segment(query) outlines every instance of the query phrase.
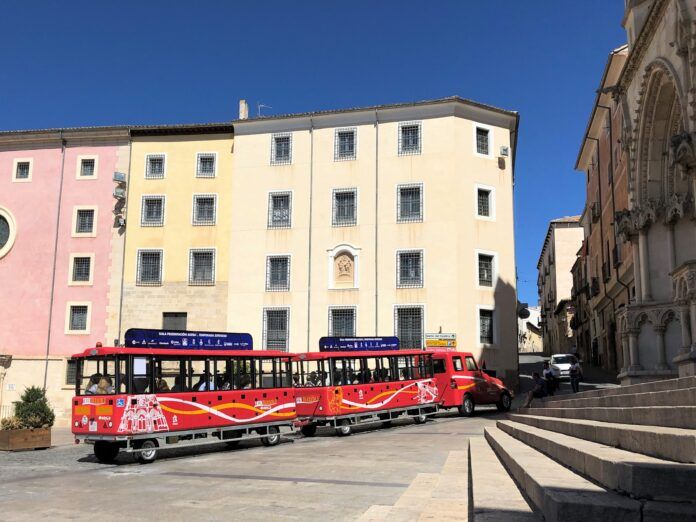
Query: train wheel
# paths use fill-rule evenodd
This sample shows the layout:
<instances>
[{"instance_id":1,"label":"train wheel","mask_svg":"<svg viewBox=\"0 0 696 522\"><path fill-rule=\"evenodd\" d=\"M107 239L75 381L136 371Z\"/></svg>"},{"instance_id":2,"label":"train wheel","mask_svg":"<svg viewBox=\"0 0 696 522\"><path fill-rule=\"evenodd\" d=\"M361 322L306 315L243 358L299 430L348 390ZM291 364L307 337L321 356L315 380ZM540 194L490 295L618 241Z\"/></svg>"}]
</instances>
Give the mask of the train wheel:
<instances>
[{"instance_id":1,"label":"train wheel","mask_svg":"<svg viewBox=\"0 0 696 522\"><path fill-rule=\"evenodd\" d=\"M317 424L311 423L301 427L301 433L306 437L312 437L316 434L317 428Z\"/></svg>"},{"instance_id":2,"label":"train wheel","mask_svg":"<svg viewBox=\"0 0 696 522\"><path fill-rule=\"evenodd\" d=\"M340 421L339 425L336 429L337 434L340 436L348 436L351 434L352 430L350 421L348 419L344 419Z\"/></svg>"},{"instance_id":3,"label":"train wheel","mask_svg":"<svg viewBox=\"0 0 696 522\"><path fill-rule=\"evenodd\" d=\"M274 446L280 443L281 439L279 429L275 426L269 426L266 431L267 435L261 439L262 443L266 446Z\"/></svg>"},{"instance_id":4,"label":"train wheel","mask_svg":"<svg viewBox=\"0 0 696 522\"><path fill-rule=\"evenodd\" d=\"M140 463L145 464L151 463L155 461L157 456L157 448L158 446L156 441L152 439L149 439L142 442L138 445L139 452L137 457Z\"/></svg>"},{"instance_id":5,"label":"train wheel","mask_svg":"<svg viewBox=\"0 0 696 522\"><path fill-rule=\"evenodd\" d=\"M511 406L511 396L505 392L501 394L500 400L496 404L498 411L505 412L509 411Z\"/></svg>"},{"instance_id":6,"label":"train wheel","mask_svg":"<svg viewBox=\"0 0 696 522\"><path fill-rule=\"evenodd\" d=\"M94 445L94 453L96 457L100 462L105 463L109 463L113 462L116 458L119 452L119 447L114 443L109 442L105 441L96 441Z\"/></svg>"},{"instance_id":7,"label":"train wheel","mask_svg":"<svg viewBox=\"0 0 696 522\"><path fill-rule=\"evenodd\" d=\"M460 415L465 416L472 416L474 412L475 408L475 404L473 400L470 395L466 395L463 400L462 404L459 408Z\"/></svg>"},{"instance_id":8,"label":"train wheel","mask_svg":"<svg viewBox=\"0 0 696 522\"><path fill-rule=\"evenodd\" d=\"M427 420L427 416L424 414L421 414L414 416L414 422L417 424L424 424Z\"/></svg>"}]
</instances>

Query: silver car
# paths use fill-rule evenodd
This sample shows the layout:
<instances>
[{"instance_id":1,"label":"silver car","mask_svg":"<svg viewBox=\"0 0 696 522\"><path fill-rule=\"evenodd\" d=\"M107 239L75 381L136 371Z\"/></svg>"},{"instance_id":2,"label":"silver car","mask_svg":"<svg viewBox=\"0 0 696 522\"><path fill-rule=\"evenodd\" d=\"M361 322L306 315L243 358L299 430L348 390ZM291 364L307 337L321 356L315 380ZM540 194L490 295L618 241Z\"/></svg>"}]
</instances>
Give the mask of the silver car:
<instances>
[{"instance_id":1,"label":"silver car","mask_svg":"<svg viewBox=\"0 0 696 522\"><path fill-rule=\"evenodd\" d=\"M575 356L571 354L556 354L551 356L549 363L551 369L556 379L560 379L569 380L570 376L570 366L577 360ZM580 376L582 379L582 367L580 364Z\"/></svg>"}]
</instances>

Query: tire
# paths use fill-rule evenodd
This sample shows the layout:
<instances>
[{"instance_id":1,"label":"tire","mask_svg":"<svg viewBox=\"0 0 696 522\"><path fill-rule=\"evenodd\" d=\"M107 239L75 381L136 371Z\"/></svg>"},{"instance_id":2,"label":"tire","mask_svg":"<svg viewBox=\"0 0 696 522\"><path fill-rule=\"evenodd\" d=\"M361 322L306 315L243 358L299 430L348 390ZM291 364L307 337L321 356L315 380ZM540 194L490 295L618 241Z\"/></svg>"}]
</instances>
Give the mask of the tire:
<instances>
[{"instance_id":1,"label":"tire","mask_svg":"<svg viewBox=\"0 0 696 522\"><path fill-rule=\"evenodd\" d=\"M496 404L498 411L502 412L506 412L510 410L512 401L510 396L506 391L501 394L500 400Z\"/></svg>"},{"instance_id":2,"label":"tire","mask_svg":"<svg viewBox=\"0 0 696 522\"><path fill-rule=\"evenodd\" d=\"M155 461L157 457L157 450L158 446L157 442L153 439L147 439L138 444L137 448L139 451L137 455L138 461L142 464L147 464L151 463Z\"/></svg>"},{"instance_id":3,"label":"tire","mask_svg":"<svg viewBox=\"0 0 696 522\"><path fill-rule=\"evenodd\" d=\"M424 414L420 414L413 417L415 423L418 424L424 424L427 420L427 416Z\"/></svg>"},{"instance_id":4,"label":"tire","mask_svg":"<svg viewBox=\"0 0 696 522\"><path fill-rule=\"evenodd\" d=\"M470 395L465 395L461 406L459 406L459 411L460 415L469 417L473 416L475 408L475 403Z\"/></svg>"},{"instance_id":5,"label":"tire","mask_svg":"<svg viewBox=\"0 0 696 522\"><path fill-rule=\"evenodd\" d=\"M348 419L344 419L339 422L339 426L336 428L336 432L338 436L347 436L351 435L352 431L351 423Z\"/></svg>"},{"instance_id":6,"label":"tire","mask_svg":"<svg viewBox=\"0 0 696 522\"><path fill-rule=\"evenodd\" d=\"M96 441L94 445L94 453L96 457L100 462L105 463L112 463L116 458L119 452L119 447L117 444L105 441Z\"/></svg>"},{"instance_id":7,"label":"tire","mask_svg":"<svg viewBox=\"0 0 696 522\"><path fill-rule=\"evenodd\" d=\"M317 429L317 424L313 423L311 423L301 427L301 433L306 437L311 437L315 436Z\"/></svg>"},{"instance_id":8,"label":"tire","mask_svg":"<svg viewBox=\"0 0 696 522\"><path fill-rule=\"evenodd\" d=\"M261 441L263 445L268 447L277 445L280 443L281 439L280 433L278 427L274 426L269 426L266 431L267 436L263 437Z\"/></svg>"}]
</instances>

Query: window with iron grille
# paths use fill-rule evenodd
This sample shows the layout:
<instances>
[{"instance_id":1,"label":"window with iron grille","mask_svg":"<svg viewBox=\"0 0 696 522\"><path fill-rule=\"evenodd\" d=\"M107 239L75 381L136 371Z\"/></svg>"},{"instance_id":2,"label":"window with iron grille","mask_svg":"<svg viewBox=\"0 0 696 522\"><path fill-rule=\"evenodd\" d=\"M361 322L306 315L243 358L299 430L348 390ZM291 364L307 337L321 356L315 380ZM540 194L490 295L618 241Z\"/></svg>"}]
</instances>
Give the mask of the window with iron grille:
<instances>
[{"instance_id":1,"label":"window with iron grille","mask_svg":"<svg viewBox=\"0 0 696 522\"><path fill-rule=\"evenodd\" d=\"M77 362L74 360L66 360L66 372L65 385L76 385L76 380Z\"/></svg>"},{"instance_id":2,"label":"window with iron grille","mask_svg":"<svg viewBox=\"0 0 696 522\"><path fill-rule=\"evenodd\" d=\"M266 277L266 291L289 291L290 281L290 256L267 256Z\"/></svg>"},{"instance_id":3,"label":"window with iron grille","mask_svg":"<svg viewBox=\"0 0 696 522\"><path fill-rule=\"evenodd\" d=\"M477 215L483 217L491 217L491 203L490 205L491 192L490 190L482 189L478 189L477 194L477 200L478 206Z\"/></svg>"},{"instance_id":4,"label":"window with iron grille","mask_svg":"<svg viewBox=\"0 0 696 522\"><path fill-rule=\"evenodd\" d=\"M30 171L30 162L26 161L17 162L16 166L15 179L22 180L29 179Z\"/></svg>"},{"instance_id":5,"label":"window with iron grille","mask_svg":"<svg viewBox=\"0 0 696 522\"><path fill-rule=\"evenodd\" d=\"M270 350L288 351L289 345L289 309L284 308L282 309L264 309L263 326L263 348Z\"/></svg>"},{"instance_id":6,"label":"window with iron grille","mask_svg":"<svg viewBox=\"0 0 696 522\"><path fill-rule=\"evenodd\" d=\"M494 330L493 319L493 310L481 309L479 311L479 321L480 343L485 344L493 344L494 340L494 336L493 334Z\"/></svg>"},{"instance_id":7,"label":"window with iron grille","mask_svg":"<svg viewBox=\"0 0 696 522\"><path fill-rule=\"evenodd\" d=\"M334 189L333 194L333 218L332 222L333 226L352 226L357 224L357 189Z\"/></svg>"},{"instance_id":8,"label":"window with iron grille","mask_svg":"<svg viewBox=\"0 0 696 522\"><path fill-rule=\"evenodd\" d=\"M476 147L477 153L484 155L489 155L489 135L490 131L488 129L477 127L476 130Z\"/></svg>"},{"instance_id":9,"label":"window with iron grille","mask_svg":"<svg viewBox=\"0 0 696 522\"><path fill-rule=\"evenodd\" d=\"M356 333L356 309L353 307L331 307L329 310L329 323L328 336L345 337L355 337Z\"/></svg>"},{"instance_id":10,"label":"window with iron grille","mask_svg":"<svg viewBox=\"0 0 696 522\"><path fill-rule=\"evenodd\" d=\"M411 184L407 185L399 185L397 188L397 222L421 222L423 219L423 193L422 184Z\"/></svg>"},{"instance_id":11,"label":"window with iron grille","mask_svg":"<svg viewBox=\"0 0 696 522\"><path fill-rule=\"evenodd\" d=\"M83 177L93 177L95 170L95 159L81 159L80 176Z\"/></svg>"},{"instance_id":12,"label":"window with iron grille","mask_svg":"<svg viewBox=\"0 0 696 522\"><path fill-rule=\"evenodd\" d=\"M292 140L291 134L287 133L282 134L274 134L272 137L271 164L276 165L290 164L292 160Z\"/></svg>"},{"instance_id":13,"label":"window with iron grille","mask_svg":"<svg viewBox=\"0 0 696 522\"><path fill-rule=\"evenodd\" d=\"M216 155L213 153L197 153L197 167L196 176L202 178L211 178L215 177L216 173Z\"/></svg>"},{"instance_id":14,"label":"window with iron grille","mask_svg":"<svg viewBox=\"0 0 696 522\"><path fill-rule=\"evenodd\" d=\"M165 198L164 196L143 196L141 208L141 226L162 226L164 222Z\"/></svg>"},{"instance_id":15,"label":"window with iron grille","mask_svg":"<svg viewBox=\"0 0 696 522\"><path fill-rule=\"evenodd\" d=\"M72 282L89 282L91 278L91 257L86 256L84 257L73 257Z\"/></svg>"},{"instance_id":16,"label":"window with iron grille","mask_svg":"<svg viewBox=\"0 0 696 522\"><path fill-rule=\"evenodd\" d=\"M491 255L482 254L478 254L478 274L479 286L492 287L493 285L493 273L494 257Z\"/></svg>"},{"instance_id":17,"label":"window with iron grille","mask_svg":"<svg viewBox=\"0 0 696 522\"><path fill-rule=\"evenodd\" d=\"M78 209L76 219L76 226L75 233L82 234L88 234L93 232L94 224L94 209Z\"/></svg>"},{"instance_id":18,"label":"window with iron grille","mask_svg":"<svg viewBox=\"0 0 696 522\"><path fill-rule=\"evenodd\" d=\"M157 286L161 285L162 279L162 260L163 254L162 250L139 250L137 262L137 284L141 286Z\"/></svg>"},{"instance_id":19,"label":"window with iron grille","mask_svg":"<svg viewBox=\"0 0 696 522\"><path fill-rule=\"evenodd\" d=\"M146 179L157 179L164 178L165 174L165 156L162 154L155 155L147 155L146 160Z\"/></svg>"},{"instance_id":20,"label":"window with iron grille","mask_svg":"<svg viewBox=\"0 0 696 522\"><path fill-rule=\"evenodd\" d=\"M212 249L190 249L189 272L189 285L197 285L202 286L215 284L215 251Z\"/></svg>"},{"instance_id":21,"label":"window with iron grille","mask_svg":"<svg viewBox=\"0 0 696 522\"><path fill-rule=\"evenodd\" d=\"M210 194L204 195L194 195L193 206L193 225L215 225L216 221L216 195Z\"/></svg>"},{"instance_id":22,"label":"window with iron grille","mask_svg":"<svg viewBox=\"0 0 696 522\"><path fill-rule=\"evenodd\" d=\"M418 287L423 287L423 252L420 250L414 250L412 251L402 251L397 253L397 288Z\"/></svg>"},{"instance_id":23,"label":"window with iron grille","mask_svg":"<svg viewBox=\"0 0 696 522\"><path fill-rule=\"evenodd\" d=\"M422 306L397 306L395 309L395 333L399 340L400 347L403 349L421 349L423 346L423 334L424 310Z\"/></svg>"},{"instance_id":24,"label":"window with iron grille","mask_svg":"<svg viewBox=\"0 0 696 522\"><path fill-rule=\"evenodd\" d=\"M87 305L70 305L69 330L72 331L87 331L88 306Z\"/></svg>"},{"instance_id":25,"label":"window with iron grille","mask_svg":"<svg viewBox=\"0 0 696 522\"><path fill-rule=\"evenodd\" d=\"M412 155L421 153L421 122L407 122L405 123L400 123L398 127L399 137L399 146L398 151L399 155Z\"/></svg>"},{"instance_id":26,"label":"window with iron grille","mask_svg":"<svg viewBox=\"0 0 696 522\"><path fill-rule=\"evenodd\" d=\"M352 160L356 158L357 133L355 128L350 128L348 129L336 129L335 136L335 146L334 157L335 161L339 161Z\"/></svg>"},{"instance_id":27,"label":"window with iron grille","mask_svg":"<svg viewBox=\"0 0 696 522\"><path fill-rule=\"evenodd\" d=\"M291 212L292 196L291 192L278 192L269 194L268 223L268 229L285 228L291 228Z\"/></svg>"}]
</instances>

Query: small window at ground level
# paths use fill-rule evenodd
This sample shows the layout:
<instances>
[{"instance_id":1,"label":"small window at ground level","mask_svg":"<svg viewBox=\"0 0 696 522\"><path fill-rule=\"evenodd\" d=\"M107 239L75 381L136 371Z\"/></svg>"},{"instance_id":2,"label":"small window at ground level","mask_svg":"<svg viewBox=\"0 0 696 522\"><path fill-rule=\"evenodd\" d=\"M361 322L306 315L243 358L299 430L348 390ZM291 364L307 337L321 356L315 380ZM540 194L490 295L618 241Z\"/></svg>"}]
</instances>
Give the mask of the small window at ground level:
<instances>
[{"instance_id":1,"label":"small window at ground level","mask_svg":"<svg viewBox=\"0 0 696 522\"><path fill-rule=\"evenodd\" d=\"M66 372L65 385L76 385L77 363L75 360L68 360L66 364Z\"/></svg>"}]
</instances>

